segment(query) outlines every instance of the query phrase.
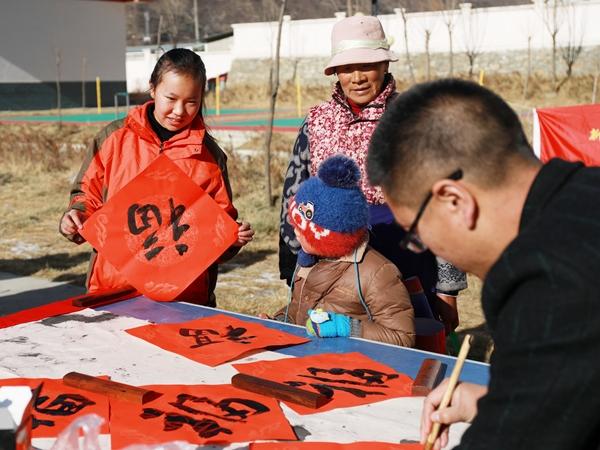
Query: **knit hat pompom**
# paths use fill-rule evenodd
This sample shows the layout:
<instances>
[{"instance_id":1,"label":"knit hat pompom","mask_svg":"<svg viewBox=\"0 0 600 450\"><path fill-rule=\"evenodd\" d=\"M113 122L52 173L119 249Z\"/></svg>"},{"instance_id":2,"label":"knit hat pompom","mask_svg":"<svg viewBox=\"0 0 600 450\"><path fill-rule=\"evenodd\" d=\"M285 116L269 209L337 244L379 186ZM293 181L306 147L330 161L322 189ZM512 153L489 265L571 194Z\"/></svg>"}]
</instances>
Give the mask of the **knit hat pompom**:
<instances>
[{"instance_id":1,"label":"knit hat pompom","mask_svg":"<svg viewBox=\"0 0 600 450\"><path fill-rule=\"evenodd\" d=\"M329 158L322 163L318 171L318 177L326 184L333 187L348 188L354 187L358 184L361 175L357 164L351 159L343 155L339 154Z\"/></svg>"}]
</instances>

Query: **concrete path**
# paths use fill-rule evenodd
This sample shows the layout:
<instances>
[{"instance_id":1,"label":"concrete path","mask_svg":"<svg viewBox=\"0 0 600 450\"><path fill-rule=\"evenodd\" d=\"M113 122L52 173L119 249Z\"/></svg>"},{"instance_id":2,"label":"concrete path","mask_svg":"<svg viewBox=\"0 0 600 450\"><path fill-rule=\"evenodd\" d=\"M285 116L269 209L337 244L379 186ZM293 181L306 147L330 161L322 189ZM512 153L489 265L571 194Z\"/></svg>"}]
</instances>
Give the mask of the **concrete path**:
<instances>
[{"instance_id":1,"label":"concrete path","mask_svg":"<svg viewBox=\"0 0 600 450\"><path fill-rule=\"evenodd\" d=\"M0 316L2 316L23 310L29 308L38 306L79 295L85 292L85 288L65 283L53 282L38 278L17 275L5 272L0 272Z\"/></svg>"}]
</instances>

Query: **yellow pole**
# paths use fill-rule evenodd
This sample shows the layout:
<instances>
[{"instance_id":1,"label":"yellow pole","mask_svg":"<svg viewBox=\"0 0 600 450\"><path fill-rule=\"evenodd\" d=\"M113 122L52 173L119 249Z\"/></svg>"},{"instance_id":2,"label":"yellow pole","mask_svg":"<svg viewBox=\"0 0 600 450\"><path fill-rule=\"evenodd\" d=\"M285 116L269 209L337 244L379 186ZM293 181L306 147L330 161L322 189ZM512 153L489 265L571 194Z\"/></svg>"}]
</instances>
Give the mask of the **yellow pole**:
<instances>
[{"instance_id":1,"label":"yellow pole","mask_svg":"<svg viewBox=\"0 0 600 450\"><path fill-rule=\"evenodd\" d=\"M302 117L302 101L301 92L300 77L298 71L296 71L296 90L297 110L297 115L298 117Z\"/></svg>"},{"instance_id":2,"label":"yellow pole","mask_svg":"<svg viewBox=\"0 0 600 450\"><path fill-rule=\"evenodd\" d=\"M101 114L102 109L101 104L101 85L100 78L98 77L96 77L96 86L97 106L97 113L100 114Z\"/></svg>"},{"instance_id":3,"label":"yellow pole","mask_svg":"<svg viewBox=\"0 0 600 450\"><path fill-rule=\"evenodd\" d=\"M483 87L484 81L484 71L485 70L481 69L479 75L479 85L482 85Z\"/></svg>"},{"instance_id":4,"label":"yellow pole","mask_svg":"<svg viewBox=\"0 0 600 450\"><path fill-rule=\"evenodd\" d=\"M215 90L216 96L216 115L219 116L220 114L220 75L216 76L216 81L215 85L216 91Z\"/></svg>"}]
</instances>

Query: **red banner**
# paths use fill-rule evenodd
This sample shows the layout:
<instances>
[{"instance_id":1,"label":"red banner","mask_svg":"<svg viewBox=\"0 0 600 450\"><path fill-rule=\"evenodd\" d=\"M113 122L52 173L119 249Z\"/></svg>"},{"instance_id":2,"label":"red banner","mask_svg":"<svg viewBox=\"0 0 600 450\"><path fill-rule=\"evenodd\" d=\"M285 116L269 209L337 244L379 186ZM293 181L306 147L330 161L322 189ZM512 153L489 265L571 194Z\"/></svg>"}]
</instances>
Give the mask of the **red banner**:
<instances>
[{"instance_id":1,"label":"red banner","mask_svg":"<svg viewBox=\"0 0 600 450\"><path fill-rule=\"evenodd\" d=\"M544 162L556 157L570 161L582 161L588 166L600 166L600 105L581 105L567 107L538 109L534 110L534 149L538 157Z\"/></svg>"},{"instance_id":2,"label":"red banner","mask_svg":"<svg viewBox=\"0 0 600 450\"><path fill-rule=\"evenodd\" d=\"M263 378L308 390L314 390L332 399L316 410L292 403L285 402L291 408L301 414L307 414L372 403L397 397L410 396L413 381L410 377L396 372L391 368L375 361L360 353L348 353L344 354L324 354L245 364L235 364L234 366L239 372Z\"/></svg>"},{"instance_id":3,"label":"red banner","mask_svg":"<svg viewBox=\"0 0 600 450\"><path fill-rule=\"evenodd\" d=\"M166 350L176 353L203 364L214 366L248 355L262 349L280 347L301 344L309 341L309 339L273 329L257 323L243 321L227 315L221 314L181 323L169 324L156 324L146 325L126 330L126 332Z\"/></svg>"},{"instance_id":4,"label":"red banner","mask_svg":"<svg viewBox=\"0 0 600 450\"><path fill-rule=\"evenodd\" d=\"M141 405L130 402L111 402L111 447L117 450L133 444L157 444L171 441L180 440L195 444L276 439L295 441L296 437L279 406L277 400L234 388L230 385L197 385L193 386L153 385L145 388L164 394L157 399Z\"/></svg>"},{"instance_id":5,"label":"red banner","mask_svg":"<svg viewBox=\"0 0 600 450\"><path fill-rule=\"evenodd\" d=\"M152 299L167 301L174 299L225 252L236 240L238 225L214 200L165 155L161 155L114 196L87 220L81 233L92 246L123 274L130 284L143 294Z\"/></svg>"}]
</instances>

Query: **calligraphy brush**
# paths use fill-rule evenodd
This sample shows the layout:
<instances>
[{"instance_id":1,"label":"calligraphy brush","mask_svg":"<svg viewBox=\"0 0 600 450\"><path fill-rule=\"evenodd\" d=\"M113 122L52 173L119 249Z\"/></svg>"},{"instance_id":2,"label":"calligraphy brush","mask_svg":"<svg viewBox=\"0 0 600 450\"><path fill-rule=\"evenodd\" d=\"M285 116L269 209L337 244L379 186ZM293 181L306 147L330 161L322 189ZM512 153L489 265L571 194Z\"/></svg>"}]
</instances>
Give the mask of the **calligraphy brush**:
<instances>
[{"instance_id":1,"label":"calligraphy brush","mask_svg":"<svg viewBox=\"0 0 600 450\"><path fill-rule=\"evenodd\" d=\"M449 405L463 366L471 345L472 335L466 334L463 341L456 361L443 397L438 408L438 410L445 408ZM425 446L425 450L431 450L440 432L441 424L437 422L434 422L431 430L428 436Z\"/></svg>"}]
</instances>

